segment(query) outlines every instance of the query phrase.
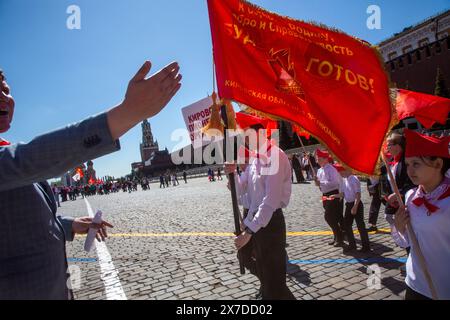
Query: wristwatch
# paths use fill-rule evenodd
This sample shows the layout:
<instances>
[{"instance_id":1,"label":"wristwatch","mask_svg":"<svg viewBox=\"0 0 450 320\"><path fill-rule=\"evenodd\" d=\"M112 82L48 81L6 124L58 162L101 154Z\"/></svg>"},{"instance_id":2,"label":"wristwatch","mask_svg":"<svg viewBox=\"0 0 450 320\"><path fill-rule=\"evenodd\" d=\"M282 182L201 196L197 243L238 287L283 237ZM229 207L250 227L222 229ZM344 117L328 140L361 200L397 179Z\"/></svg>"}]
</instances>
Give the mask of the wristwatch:
<instances>
[{"instance_id":1,"label":"wristwatch","mask_svg":"<svg viewBox=\"0 0 450 320\"><path fill-rule=\"evenodd\" d=\"M248 227L246 227L245 230L245 232L251 235L254 235L254 232Z\"/></svg>"}]
</instances>

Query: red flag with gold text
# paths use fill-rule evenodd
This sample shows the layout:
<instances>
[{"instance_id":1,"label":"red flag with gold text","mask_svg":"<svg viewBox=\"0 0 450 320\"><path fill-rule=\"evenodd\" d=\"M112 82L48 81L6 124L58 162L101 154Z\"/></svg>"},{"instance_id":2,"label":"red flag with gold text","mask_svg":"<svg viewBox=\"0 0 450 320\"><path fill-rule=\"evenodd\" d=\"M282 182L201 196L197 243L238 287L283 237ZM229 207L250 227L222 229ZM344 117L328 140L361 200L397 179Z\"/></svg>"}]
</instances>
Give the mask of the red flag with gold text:
<instances>
[{"instance_id":1,"label":"red flag with gold text","mask_svg":"<svg viewBox=\"0 0 450 320\"><path fill-rule=\"evenodd\" d=\"M340 32L316 25L292 19L271 13L248 2L239 0L208 0L208 4L218 87L220 97L239 102L262 114L296 123L324 143L339 160L356 171L370 175L374 173L385 136L393 124L393 107L390 101L388 79L376 51L368 44Z\"/></svg>"}]
</instances>

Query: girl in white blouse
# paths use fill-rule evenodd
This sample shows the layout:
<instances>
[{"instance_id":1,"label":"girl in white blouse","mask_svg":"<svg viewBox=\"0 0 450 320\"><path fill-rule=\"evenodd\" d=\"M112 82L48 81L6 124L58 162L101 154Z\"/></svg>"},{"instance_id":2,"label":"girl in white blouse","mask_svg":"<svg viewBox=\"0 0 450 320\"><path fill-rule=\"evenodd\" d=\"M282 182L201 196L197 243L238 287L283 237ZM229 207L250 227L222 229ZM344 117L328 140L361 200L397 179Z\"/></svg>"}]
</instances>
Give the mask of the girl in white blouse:
<instances>
[{"instance_id":1,"label":"girl in white blouse","mask_svg":"<svg viewBox=\"0 0 450 320\"><path fill-rule=\"evenodd\" d=\"M406 150L406 162L408 174L412 182L419 186L409 191L406 195L405 207L400 208L397 213L392 232L393 237L396 243L403 247L411 246L411 251L406 265L407 273L406 280L407 288L405 300L432 299L431 289L426 279L424 271L419 261L416 248L409 238L407 230L407 223L410 222L417 239L439 299L450 299L450 181L445 175L449 167L449 137L441 139L423 136L412 131L406 130L407 145Z\"/></svg>"}]
</instances>

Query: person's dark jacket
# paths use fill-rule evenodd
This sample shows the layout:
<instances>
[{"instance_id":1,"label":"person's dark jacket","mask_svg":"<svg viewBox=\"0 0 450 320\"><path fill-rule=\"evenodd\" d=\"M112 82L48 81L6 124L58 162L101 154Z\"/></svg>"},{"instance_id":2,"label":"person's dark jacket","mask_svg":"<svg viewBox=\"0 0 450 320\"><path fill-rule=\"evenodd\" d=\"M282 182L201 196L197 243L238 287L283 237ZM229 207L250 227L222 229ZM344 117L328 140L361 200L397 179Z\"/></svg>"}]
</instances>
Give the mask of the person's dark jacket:
<instances>
[{"instance_id":1,"label":"person's dark jacket","mask_svg":"<svg viewBox=\"0 0 450 320\"><path fill-rule=\"evenodd\" d=\"M405 163L405 159L403 156L398 163L395 173L395 180L403 200L405 200L405 196L408 191L416 187L412 182L409 177L407 173L407 168ZM386 207L385 214L395 214L398 209L391 206L387 204L387 197L395 192L394 191L389 183L387 171L385 166L381 166L381 171L382 175L380 180L381 190L381 194L383 205L384 203Z\"/></svg>"},{"instance_id":2,"label":"person's dark jacket","mask_svg":"<svg viewBox=\"0 0 450 320\"><path fill-rule=\"evenodd\" d=\"M52 191L46 180L59 176L82 163L121 149L119 143L112 138L107 121L107 113L99 115L67 127L38 137L26 144L17 144L6 147L0 147L0 300L65 300L71 298L68 286L68 269L65 242L73 239L72 225L74 218L57 216L57 206Z\"/></svg>"}]
</instances>

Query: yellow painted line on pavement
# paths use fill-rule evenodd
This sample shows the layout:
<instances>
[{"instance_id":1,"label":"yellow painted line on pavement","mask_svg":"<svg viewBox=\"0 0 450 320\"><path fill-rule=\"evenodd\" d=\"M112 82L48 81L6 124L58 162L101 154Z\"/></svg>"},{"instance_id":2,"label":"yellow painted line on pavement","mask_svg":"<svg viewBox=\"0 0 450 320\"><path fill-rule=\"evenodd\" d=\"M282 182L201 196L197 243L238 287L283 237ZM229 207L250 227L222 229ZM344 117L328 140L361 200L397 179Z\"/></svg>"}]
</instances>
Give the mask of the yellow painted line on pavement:
<instances>
[{"instance_id":1,"label":"yellow painted line on pavement","mask_svg":"<svg viewBox=\"0 0 450 320\"><path fill-rule=\"evenodd\" d=\"M142 233L120 234L110 234L107 236L112 238L117 237L119 237L117 238L124 237L189 237L193 236L202 237L231 237L235 235L232 233L217 233L199 232L193 233L195 232L192 233Z\"/></svg>"},{"instance_id":2,"label":"yellow painted line on pavement","mask_svg":"<svg viewBox=\"0 0 450 320\"><path fill-rule=\"evenodd\" d=\"M309 231L305 232L289 232L288 231L287 236L297 237L295 236L324 236L333 235L333 232L331 231ZM379 231L377 232L382 233L389 233L392 231L389 229L378 229ZM377 233L373 232L369 232L369 235L374 235ZM359 235L359 231L354 231L354 234Z\"/></svg>"},{"instance_id":3,"label":"yellow painted line on pavement","mask_svg":"<svg viewBox=\"0 0 450 320\"><path fill-rule=\"evenodd\" d=\"M211 232L185 232L183 233L125 233L109 234L109 238L148 238L152 237L156 238L171 237L234 237L234 233L218 232L215 233ZM328 236L334 234L330 231L308 231L304 232L288 232L287 236L291 237L310 236ZM389 233L392 231L389 229L379 229L379 232L384 233ZM354 231L355 235L360 233L358 231ZM372 235L377 234L374 232L368 233Z\"/></svg>"}]
</instances>

